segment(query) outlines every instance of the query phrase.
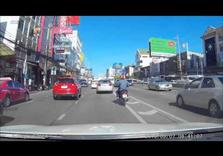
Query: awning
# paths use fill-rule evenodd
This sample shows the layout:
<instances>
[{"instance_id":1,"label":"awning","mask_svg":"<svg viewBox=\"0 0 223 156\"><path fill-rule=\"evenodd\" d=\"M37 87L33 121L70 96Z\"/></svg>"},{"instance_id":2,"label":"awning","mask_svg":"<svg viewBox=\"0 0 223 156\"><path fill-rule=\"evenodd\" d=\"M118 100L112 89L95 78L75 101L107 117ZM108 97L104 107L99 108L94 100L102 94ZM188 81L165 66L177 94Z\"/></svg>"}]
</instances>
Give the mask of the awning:
<instances>
[{"instance_id":1,"label":"awning","mask_svg":"<svg viewBox=\"0 0 223 156\"><path fill-rule=\"evenodd\" d=\"M0 43L0 57L6 56L10 56L15 55L15 52L8 47L3 43Z\"/></svg>"}]
</instances>

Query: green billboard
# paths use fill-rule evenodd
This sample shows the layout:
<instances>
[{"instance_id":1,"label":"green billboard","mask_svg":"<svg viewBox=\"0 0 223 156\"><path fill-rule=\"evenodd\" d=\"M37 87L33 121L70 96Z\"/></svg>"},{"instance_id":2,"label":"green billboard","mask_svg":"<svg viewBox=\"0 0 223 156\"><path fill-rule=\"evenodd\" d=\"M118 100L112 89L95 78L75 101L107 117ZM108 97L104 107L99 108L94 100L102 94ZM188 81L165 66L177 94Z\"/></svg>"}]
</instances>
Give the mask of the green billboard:
<instances>
[{"instance_id":1,"label":"green billboard","mask_svg":"<svg viewBox=\"0 0 223 156\"><path fill-rule=\"evenodd\" d=\"M172 40L156 38L150 38L149 43L151 56L164 57L170 57L176 55L176 42Z\"/></svg>"}]
</instances>

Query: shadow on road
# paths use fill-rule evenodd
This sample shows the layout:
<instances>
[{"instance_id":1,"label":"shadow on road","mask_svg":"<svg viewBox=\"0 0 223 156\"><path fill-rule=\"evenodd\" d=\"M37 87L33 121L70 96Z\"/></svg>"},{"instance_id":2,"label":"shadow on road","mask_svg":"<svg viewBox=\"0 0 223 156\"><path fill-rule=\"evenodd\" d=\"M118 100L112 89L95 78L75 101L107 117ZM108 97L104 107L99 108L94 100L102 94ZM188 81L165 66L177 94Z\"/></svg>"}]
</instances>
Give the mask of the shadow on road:
<instances>
[{"instance_id":1,"label":"shadow on road","mask_svg":"<svg viewBox=\"0 0 223 156\"><path fill-rule=\"evenodd\" d=\"M75 100L74 97L58 97L60 98L56 100Z\"/></svg>"},{"instance_id":2,"label":"shadow on road","mask_svg":"<svg viewBox=\"0 0 223 156\"><path fill-rule=\"evenodd\" d=\"M200 108L193 106L188 105L184 105L182 108L182 109L190 111L197 114L203 115L209 117L210 117L210 116L207 109ZM172 102L168 104L171 106L175 106L180 108L181 107L177 106L176 102ZM222 116L221 117L222 119Z\"/></svg>"},{"instance_id":3,"label":"shadow on road","mask_svg":"<svg viewBox=\"0 0 223 156\"><path fill-rule=\"evenodd\" d=\"M115 99L117 100L113 100L113 103L117 104L121 106L124 106L119 99Z\"/></svg>"},{"instance_id":4,"label":"shadow on road","mask_svg":"<svg viewBox=\"0 0 223 156\"><path fill-rule=\"evenodd\" d=\"M14 118L9 116L4 116L4 115L0 117L0 126L4 126L5 124L10 122L14 120Z\"/></svg>"},{"instance_id":5,"label":"shadow on road","mask_svg":"<svg viewBox=\"0 0 223 156\"><path fill-rule=\"evenodd\" d=\"M21 101L13 102L9 107L16 105L22 104L26 102L32 101L31 97L28 101Z\"/></svg>"}]
</instances>

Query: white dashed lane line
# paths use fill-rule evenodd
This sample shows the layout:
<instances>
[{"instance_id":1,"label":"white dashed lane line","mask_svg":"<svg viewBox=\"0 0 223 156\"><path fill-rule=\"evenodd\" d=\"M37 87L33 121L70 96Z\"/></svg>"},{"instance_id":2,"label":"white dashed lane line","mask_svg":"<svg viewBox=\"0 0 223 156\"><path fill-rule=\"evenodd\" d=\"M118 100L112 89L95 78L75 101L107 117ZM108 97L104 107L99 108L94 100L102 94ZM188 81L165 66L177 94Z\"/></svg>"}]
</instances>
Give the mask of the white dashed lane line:
<instances>
[{"instance_id":1,"label":"white dashed lane line","mask_svg":"<svg viewBox=\"0 0 223 156\"><path fill-rule=\"evenodd\" d=\"M141 123L146 124L148 123L139 115L133 110L130 106L126 105L126 108L138 119Z\"/></svg>"},{"instance_id":2,"label":"white dashed lane line","mask_svg":"<svg viewBox=\"0 0 223 156\"><path fill-rule=\"evenodd\" d=\"M59 116L57 120L62 120L66 115L67 114L63 114Z\"/></svg>"}]
</instances>

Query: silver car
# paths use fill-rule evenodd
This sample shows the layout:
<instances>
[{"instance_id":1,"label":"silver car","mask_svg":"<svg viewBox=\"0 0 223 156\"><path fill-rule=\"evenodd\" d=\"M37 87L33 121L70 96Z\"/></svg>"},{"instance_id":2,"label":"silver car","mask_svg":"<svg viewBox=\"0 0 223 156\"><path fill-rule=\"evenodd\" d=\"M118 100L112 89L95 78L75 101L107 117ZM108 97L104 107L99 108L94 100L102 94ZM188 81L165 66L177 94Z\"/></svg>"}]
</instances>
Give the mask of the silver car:
<instances>
[{"instance_id":1,"label":"silver car","mask_svg":"<svg viewBox=\"0 0 223 156\"><path fill-rule=\"evenodd\" d=\"M172 89L173 88L171 83L165 80L161 79L156 79L149 81L148 85L148 89L159 90L167 90L171 91Z\"/></svg>"},{"instance_id":2,"label":"silver car","mask_svg":"<svg viewBox=\"0 0 223 156\"><path fill-rule=\"evenodd\" d=\"M208 109L210 115L214 117L218 117L221 116L223 109L223 75L219 76L204 76L204 77L193 80L192 82L185 86L185 88L177 94L176 101L177 105L181 107L185 104L190 105L197 107Z\"/></svg>"}]
</instances>

